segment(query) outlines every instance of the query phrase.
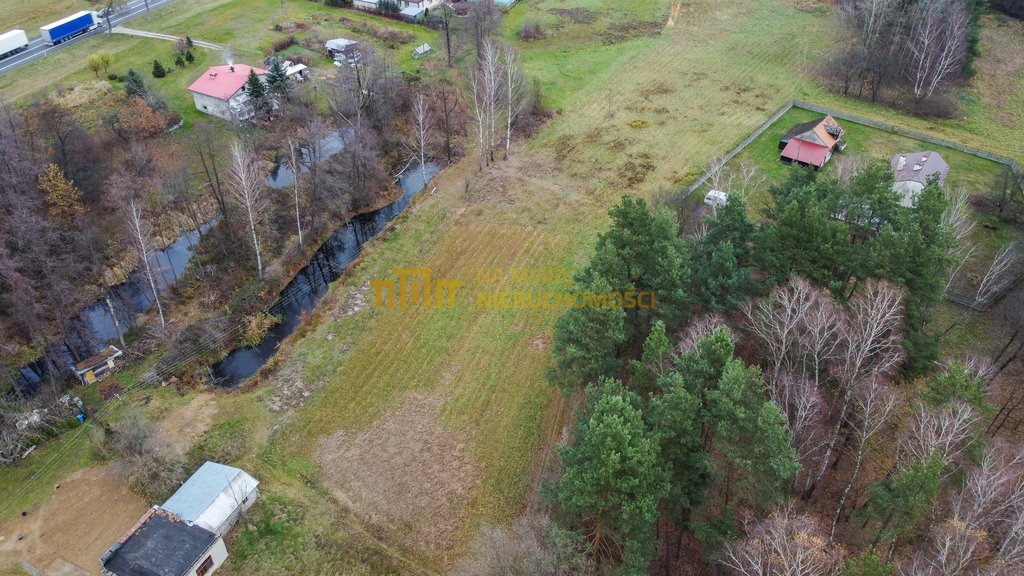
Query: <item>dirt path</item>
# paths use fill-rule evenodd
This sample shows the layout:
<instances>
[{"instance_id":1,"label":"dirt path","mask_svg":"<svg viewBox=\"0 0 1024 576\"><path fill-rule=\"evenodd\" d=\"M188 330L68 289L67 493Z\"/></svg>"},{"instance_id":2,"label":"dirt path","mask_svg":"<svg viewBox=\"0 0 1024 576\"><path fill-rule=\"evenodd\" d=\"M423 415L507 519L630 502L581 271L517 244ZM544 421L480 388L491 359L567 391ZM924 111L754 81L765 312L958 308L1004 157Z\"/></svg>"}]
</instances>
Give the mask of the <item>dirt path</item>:
<instances>
[{"instance_id":1,"label":"dirt path","mask_svg":"<svg viewBox=\"0 0 1024 576\"><path fill-rule=\"evenodd\" d=\"M37 573L49 576L77 576L87 574L99 574L99 558L150 506L130 492L113 465L105 465L82 470L61 482L48 503L0 526L0 571L20 565L34 569Z\"/></svg>"},{"instance_id":2,"label":"dirt path","mask_svg":"<svg viewBox=\"0 0 1024 576\"><path fill-rule=\"evenodd\" d=\"M117 26L111 31L115 33L143 37L157 39L161 39L174 42L181 40L181 38L171 35L144 31ZM194 45L209 49L220 51L224 51L225 48L216 44L199 40L193 40Z\"/></svg>"},{"instance_id":3,"label":"dirt path","mask_svg":"<svg viewBox=\"0 0 1024 576\"><path fill-rule=\"evenodd\" d=\"M210 426L218 408L213 395L208 393L198 393L190 403L173 411L157 423L150 441L150 447L160 451L168 450L180 455L184 454L188 449Z\"/></svg>"}]
</instances>

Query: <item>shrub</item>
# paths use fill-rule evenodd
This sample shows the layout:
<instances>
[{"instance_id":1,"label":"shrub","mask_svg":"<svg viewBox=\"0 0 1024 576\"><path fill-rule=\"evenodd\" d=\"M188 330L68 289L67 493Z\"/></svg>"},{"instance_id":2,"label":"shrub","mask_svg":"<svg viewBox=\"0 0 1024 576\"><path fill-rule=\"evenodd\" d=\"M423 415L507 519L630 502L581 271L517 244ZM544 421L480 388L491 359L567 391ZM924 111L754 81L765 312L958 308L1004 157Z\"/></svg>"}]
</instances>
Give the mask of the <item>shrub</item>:
<instances>
[{"instance_id":1,"label":"shrub","mask_svg":"<svg viewBox=\"0 0 1024 576\"><path fill-rule=\"evenodd\" d=\"M324 0L324 5L331 7L348 7L352 6L352 0Z\"/></svg>"},{"instance_id":2,"label":"shrub","mask_svg":"<svg viewBox=\"0 0 1024 576\"><path fill-rule=\"evenodd\" d=\"M185 61L182 55L177 55L174 62L176 67L180 68L185 66Z\"/></svg>"},{"instance_id":3,"label":"shrub","mask_svg":"<svg viewBox=\"0 0 1024 576\"><path fill-rule=\"evenodd\" d=\"M289 36L275 40L272 44L270 50L272 54L285 50L290 47L296 44L296 40L294 35L289 35Z\"/></svg>"},{"instance_id":4,"label":"shrub","mask_svg":"<svg viewBox=\"0 0 1024 576\"><path fill-rule=\"evenodd\" d=\"M119 81L122 79L115 73L111 73L107 75L107 79L110 81Z\"/></svg>"},{"instance_id":5,"label":"shrub","mask_svg":"<svg viewBox=\"0 0 1024 576\"><path fill-rule=\"evenodd\" d=\"M149 454L132 459L132 464L128 477L128 485L130 490L148 502L163 502L177 490L187 477L187 470L184 459L174 455Z\"/></svg>"},{"instance_id":6,"label":"shrub","mask_svg":"<svg viewBox=\"0 0 1024 576\"><path fill-rule=\"evenodd\" d=\"M107 379L99 385L97 390L100 396L105 400L109 400L124 391L124 386L116 380L112 379Z\"/></svg>"},{"instance_id":7,"label":"shrub","mask_svg":"<svg viewBox=\"0 0 1024 576\"><path fill-rule=\"evenodd\" d=\"M195 58L191 50L187 50L185 54L185 59L187 63L191 63L194 62Z\"/></svg>"},{"instance_id":8,"label":"shrub","mask_svg":"<svg viewBox=\"0 0 1024 576\"><path fill-rule=\"evenodd\" d=\"M531 41L543 39L546 35L540 23L535 21L526 21L521 26L517 34L520 39L526 41Z\"/></svg>"},{"instance_id":9,"label":"shrub","mask_svg":"<svg viewBox=\"0 0 1024 576\"><path fill-rule=\"evenodd\" d=\"M153 63L152 75L156 78L162 78L166 76L166 71L162 64L158 60L154 60Z\"/></svg>"}]
</instances>

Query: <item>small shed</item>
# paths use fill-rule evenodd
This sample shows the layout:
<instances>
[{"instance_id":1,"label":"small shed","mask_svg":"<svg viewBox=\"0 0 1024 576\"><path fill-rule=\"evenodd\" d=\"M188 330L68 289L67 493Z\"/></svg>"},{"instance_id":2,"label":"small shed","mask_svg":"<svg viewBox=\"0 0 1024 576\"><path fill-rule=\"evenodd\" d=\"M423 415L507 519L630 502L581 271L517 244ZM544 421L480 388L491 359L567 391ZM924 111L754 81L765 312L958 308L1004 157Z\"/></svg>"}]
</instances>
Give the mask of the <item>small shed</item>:
<instances>
[{"instance_id":1,"label":"small shed","mask_svg":"<svg viewBox=\"0 0 1024 576\"><path fill-rule=\"evenodd\" d=\"M401 10L400 15L403 20L414 23L422 21L425 17L426 10L419 6L410 6Z\"/></svg>"},{"instance_id":2,"label":"small shed","mask_svg":"<svg viewBox=\"0 0 1024 576\"><path fill-rule=\"evenodd\" d=\"M213 462L207 461L163 504L162 508L215 534L222 535L228 531L241 513L249 508L259 496L257 480L241 469Z\"/></svg>"},{"instance_id":3,"label":"small shed","mask_svg":"<svg viewBox=\"0 0 1024 576\"><path fill-rule=\"evenodd\" d=\"M717 207L726 204L728 199L727 193L719 190L711 190L705 195L704 202L707 206Z\"/></svg>"},{"instance_id":4,"label":"small shed","mask_svg":"<svg viewBox=\"0 0 1024 576\"><path fill-rule=\"evenodd\" d=\"M412 55L414 59L418 59L430 53L432 49L430 45L426 43L424 43L412 51Z\"/></svg>"},{"instance_id":5,"label":"small shed","mask_svg":"<svg viewBox=\"0 0 1024 576\"><path fill-rule=\"evenodd\" d=\"M80 362L72 367L74 374L82 384L91 384L101 379L109 372L120 366L120 359L123 355L123 351L112 345L107 347L99 353Z\"/></svg>"},{"instance_id":6,"label":"small shed","mask_svg":"<svg viewBox=\"0 0 1024 576\"><path fill-rule=\"evenodd\" d=\"M309 76L309 68L304 64L290 64L285 70L286 76L297 82L302 82Z\"/></svg>"},{"instance_id":7,"label":"small shed","mask_svg":"<svg viewBox=\"0 0 1024 576\"><path fill-rule=\"evenodd\" d=\"M325 47L329 56L336 59L338 56L346 53L358 44L357 42L352 40L341 38L337 38L335 39L329 40L325 43Z\"/></svg>"}]
</instances>

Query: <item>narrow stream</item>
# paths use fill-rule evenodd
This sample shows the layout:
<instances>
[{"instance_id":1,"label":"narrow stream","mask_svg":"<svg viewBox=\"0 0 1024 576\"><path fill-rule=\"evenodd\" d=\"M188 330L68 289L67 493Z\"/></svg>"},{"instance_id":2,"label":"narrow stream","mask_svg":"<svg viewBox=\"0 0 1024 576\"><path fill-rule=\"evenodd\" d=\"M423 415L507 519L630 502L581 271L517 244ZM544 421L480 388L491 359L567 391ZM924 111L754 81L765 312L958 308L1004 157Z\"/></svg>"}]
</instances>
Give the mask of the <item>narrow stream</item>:
<instances>
[{"instance_id":1,"label":"narrow stream","mask_svg":"<svg viewBox=\"0 0 1024 576\"><path fill-rule=\"evenodd\" d=\"M86 358L99 352L109 344L117 342L117 333L113 317L105 299L100 299L82 310L70 321L68 333L62 340L52 345L41 358L19 369L15 384L23 392L30 395L36 393L40 384L52 369L61 374L80 359ZM162 293L172 287L191 259L200 237L213 225L212 220L193 230L184 233L165 249L153 252L148 261L156 277L157 290ZM137 316L148 310L153 303L153 295L141 266L127 277L126 281L108 289L106 294L113 305L122 331L128 330L135 322Z\"/></svg>"},{"instance_id":2,"label":"narrow stream","mask_svg":"<svg viewBox=\"0 0 1024 576\"><path fill-rule=\"evenodd\" d=\"M340 277L359 253L362 245L382 232L390 221L405 210L413 198L425 185L418 165L408 169L398 181L403 191L403 196L391 204L375 211L360 215L334 232L313 256L309 264L297 273L280 294L277 301L270 309L270 313L280 318L280 322L268 332L258 346L238 348L230 353L212 368L216 385L230 388L256 373L276 352L281 342L296 329L303 313L313 310L328 290L330 283ZM435 163L426 164L425 172L428 182L440 169Z\"/></svg>"}]
</instances>

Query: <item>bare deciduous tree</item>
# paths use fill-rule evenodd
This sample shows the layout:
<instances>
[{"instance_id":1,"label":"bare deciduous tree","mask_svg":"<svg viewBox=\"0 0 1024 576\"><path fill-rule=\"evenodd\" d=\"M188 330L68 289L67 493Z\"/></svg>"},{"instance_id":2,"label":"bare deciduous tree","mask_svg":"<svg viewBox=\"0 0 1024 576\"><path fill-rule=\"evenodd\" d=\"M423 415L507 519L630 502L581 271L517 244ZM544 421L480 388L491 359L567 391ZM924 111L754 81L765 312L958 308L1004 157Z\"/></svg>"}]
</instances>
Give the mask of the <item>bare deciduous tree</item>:
<instances>
[{"instance_id":1,"label":"bare deciduous tree","mask_svg":"<svg viewBox=\"0 0 1024 576\"><path fill-rule=\"evenodd\" d=\"M521 61L518 52L510 46L506 45L501 49L504 75L506 118L505 159L507 159L512 136L512 129L517 117L524 109L526 102L526 91L525 82L521 70Z\"/></svg>"},{"instance_id":2,"label":"bare deciduous tree","mask_svg":"<svg viewBox=\"0 0 1024 576\"><path fill-rule=\"evenodd\" d=\"M300 196L299 192L300 178L300 174L301 168L297 161L295 146L291 138L288 141L290 156L290 167L292 171L294 180L293 191L295 214L298 239L300 247L304 245L300 209Z\"/></svg>"},{"instance_id":3,"label":"bare deciduous tree","mask_svg":"<svg viewBox=\"0 0 1024 576\"><path fill-rule=\"evenodd\" d=\"M911 24L906 43L909 61L906 73L913 87L913 95L919 100L929 98L940 88L945 86L962 69L967 52L967 28L969 24L969 16L963 3L955 0L931 0L917 4L910 11Z\"/></svg>"},{"instance_id":4,"label":"bare deciduous tree","mask_svg":"<svg viewBox=\"0 0 1024 576\"><path fill-rule=\"evenodd\" d=\"M804 318L813 303L813 288L809 282L800 278L794 278L785 285L775 288L768 297L746 304L744 311L749 327L767 349L769 357L771 374L770 381L776 383L783 368L792 371L791 360L799 340L799 329Z\"/></svg>"},{"instance_id":5,"label":"bare deciduous tree","mask_svg":"<svg viewBox=\"0 0 1024 576\"><path fill-rule=\"evenodd\" d=\"M231 193L232 197L245 214L249 226L259 279L263 279L263 267L258 227L262 220L265 208L262 195L265 188L265 178L262 171L252 152L240 142L236 141L231 144L229 172L231 179Z\"/></svg>"},{"instance_id":6,"label":"bare deciduous tree","mask_svg":"<svg viewBox=\"0 0 1024 576\"><path fill-rule=\"evenodd\" d=\"M427 185L426 168L427 159L430 154L431 140L431 132L433 124L433 118L424 93L418 93L413 102L413 138L412 149L418 163L424 187Z\"/></svg>"},{"instance_id":7,"label":"bare deciduous tree","mask_svg":"<svg viewBox=\"0 0 1024 576\"><path fill-rule=\"evenodd\" d=\"M126 221L128 229L142 266L152 293L162 327L166 327L164 313L150 259L152 248L152 229L142 216L142 208L134 199L129 198L126 208Z\"/></svg>"},{"instance_id":8,"label":"bare deciduous tree","mask_svg":"<svg viewBox=\"0 0 1024 576\"><path fill-rule=\"evenodd\" d=\"M856 481L861 469L866 448L871 439L883 429L898 406L898 395L879 379L875 378L854 396L854 409L849 423L856 440L856 446L854 450L854 467L840 497L833 516L829 536L830 541L834 539L836 527L849 494Z\"/></svg>"},{"instance_id":9,"label":"bare deciduous tree","mask_svg":"<svg viewBox=\"0 0 1024 576\"><path fill-rule=\"evenodd\" d=\"M981 302L989 303L1012 282L1014 268L1020 256L1018 244L1014 242L1006 245L997 253L981 281L976 294L976 299Z\"/></svg>"},{"instance_id":10,"label":"bare deciduous tree","mask_svg":"<svg viewBox=\"0 0 1024 576\"><path fill-rule=\"evenodd\" d=\"M939 456L944 463L950 464L959 457L966 448L974 434L974 426L980 419L973 407L963 402L953 402L949 407L939 408L930 408L919 404L905 434L900 437L897 459L902 465L915 461L923 461L935 454Z\"/></svg>"},{"instance_id":11,"label":"bare deciduous tree","mask_svg":"<svg viewBox=\"0 0 1024 576\"><path fill-rule=\"evenodd\" d=\"M723 555L719 561L737 574L744 576L831 576L839 574L843 553L840 547L832 545L826 537L819 523L811 517L797 514L791 507L785 507L774 512L765 520L748 531L747 536L738 542L728 544Z\"/></svg>"},{"instance_id":12,"label":"bare deciduous tree","mask_svg":"<svg viewBox=\"0 0 1024 576\"><path fill-rule=\"evenodd\" d=\"M838 442L851 400L858 386L887 374L898 366L903 357L902 336L903 308L903 290L885 281L871 280L865 284L862 292L850 300L847 321L842 324L840 351L837 357L835 374L839 385L837 417L818 472L813 482L804 490L804 498L809 498L826 473L833 452Z\"/></svg>"}]
</instances>

